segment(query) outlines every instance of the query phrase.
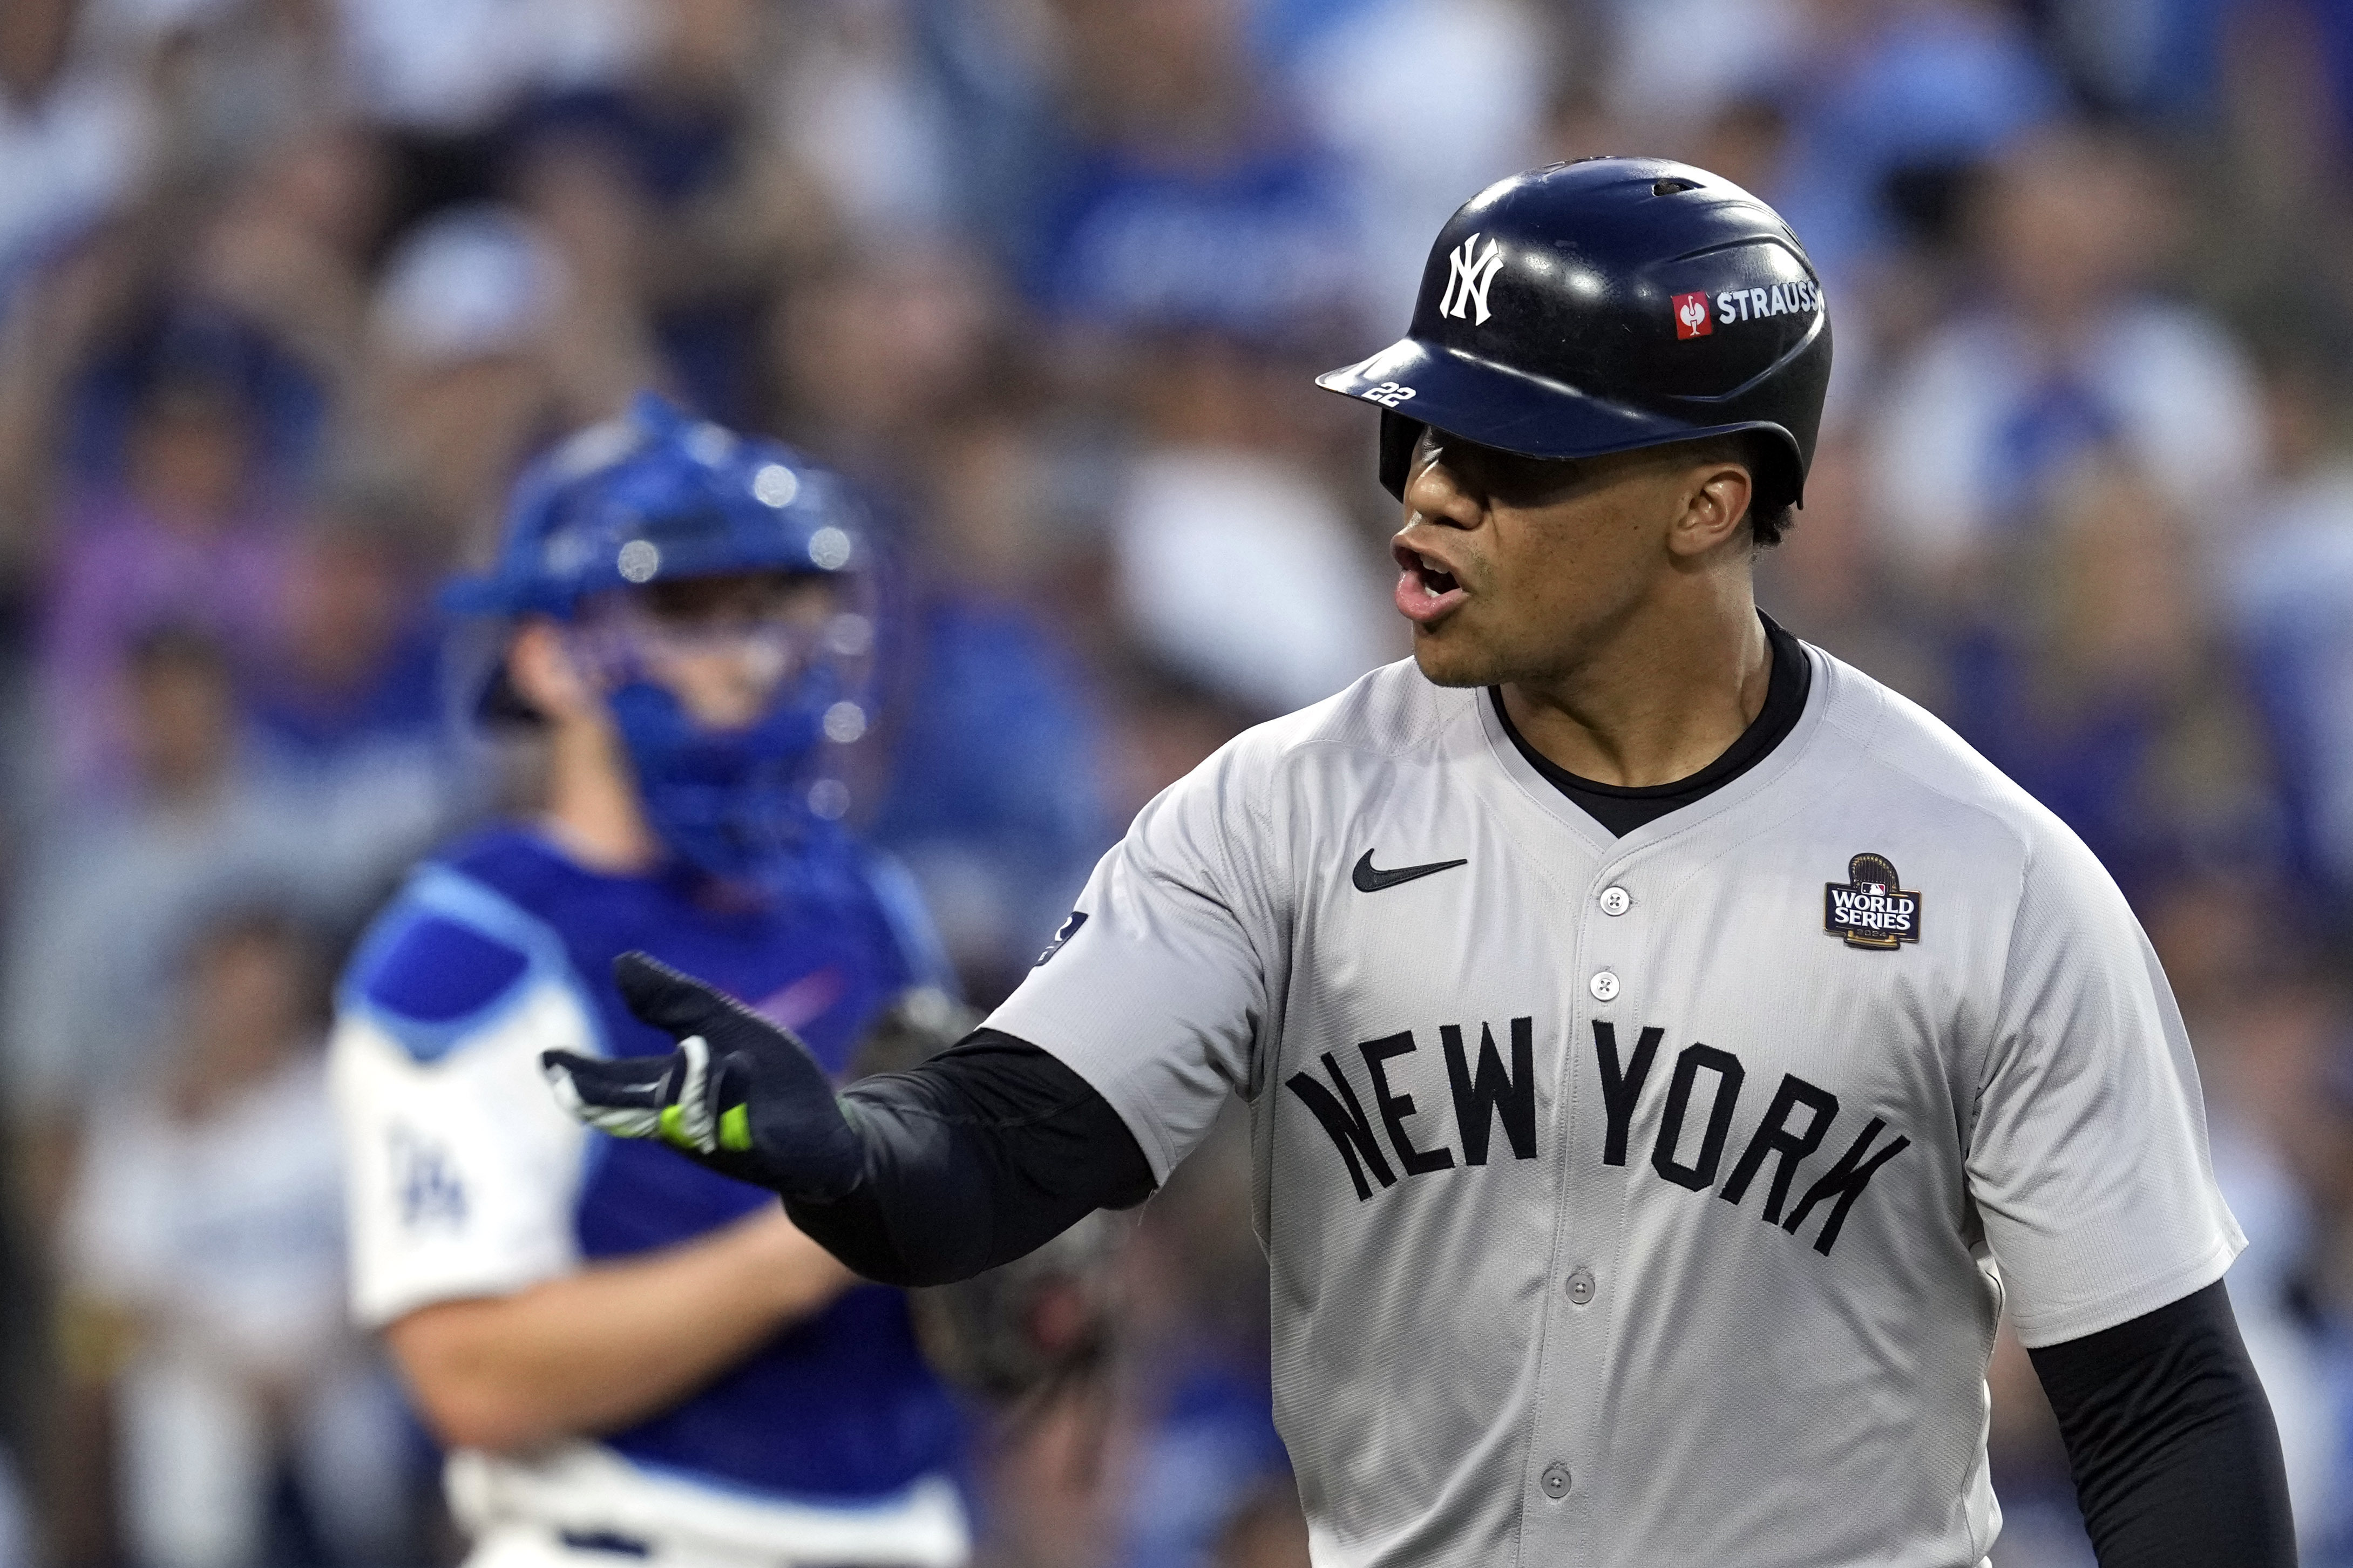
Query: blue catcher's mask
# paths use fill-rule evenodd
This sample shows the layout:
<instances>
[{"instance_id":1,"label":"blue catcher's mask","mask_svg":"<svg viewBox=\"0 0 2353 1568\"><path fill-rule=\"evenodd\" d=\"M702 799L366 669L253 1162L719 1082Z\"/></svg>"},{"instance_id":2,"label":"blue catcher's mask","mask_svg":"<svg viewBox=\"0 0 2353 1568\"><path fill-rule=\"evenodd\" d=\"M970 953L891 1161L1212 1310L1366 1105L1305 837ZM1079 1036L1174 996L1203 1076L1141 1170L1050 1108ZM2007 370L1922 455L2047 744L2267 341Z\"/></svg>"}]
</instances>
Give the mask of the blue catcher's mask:
<instances>
[{"instance_id":1,"label":"blue catcher's mask","mask_svg":"<svg viewBox=\"0 0 2353 1568\"><path fill-rule=\"evenodd\" d=\"M835 765L866 729L872 708L866 671L873 637L862 518L840 480L777 444L736 436L644 395L627 420L581 432L527 473L517 485L497 567L445 590L444 606L459 613L548 616L562 621L576 664L602 689L633 767L648 822L680 858L728 879L773 887L830 879L847 869L849 843L838 826L849 796ZM829 584L815 610L805 595L796 615L731 623L725 632L669 623L649 601L666 584L718 577ZM664 663L723 643L774 683L740 720L723 726L698 720Z\"/></svg>"}]
</instances>

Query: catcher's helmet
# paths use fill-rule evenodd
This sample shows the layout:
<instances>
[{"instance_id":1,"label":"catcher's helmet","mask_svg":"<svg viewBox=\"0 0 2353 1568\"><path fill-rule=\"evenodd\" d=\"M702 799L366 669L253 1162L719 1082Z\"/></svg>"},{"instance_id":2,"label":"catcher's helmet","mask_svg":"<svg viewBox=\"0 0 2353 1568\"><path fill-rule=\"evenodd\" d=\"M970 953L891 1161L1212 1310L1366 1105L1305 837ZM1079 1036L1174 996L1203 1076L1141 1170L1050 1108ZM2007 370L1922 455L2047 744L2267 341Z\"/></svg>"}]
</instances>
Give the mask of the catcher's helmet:
<instances>
[{"instance_id":1,"label":"catcher's helmet","mask_svg":"<svg viewBox=\"0 0 2353 1568\"><path fill-rule=\"evenodd\" d=\"M1655 159L1597 158L1535 170L1494 184L1465 204L1440 231L1428 262L1408 336L1357 364L1324 374L1317 384L1383 406L1381 482L1401 497L1412 447L1426 425L1499 448L1538 458L1580 458L1722 434L1757 431L1774 458L1757 477L1758 509L1799 501L1814 447L1831 363L1831 331L1819 279L1796 236L1770 207L1728 181L1693 166Z\"/></svg>"},{"instance_id":2,"label":"catcher's helmet","mask_svg":"<svg viewBox=\"0 0 2353 1568\"><path fill-rule=\"evenodd\" d=\"M515 484L504 525L501 555L491 572L452 582L441 595L442 607L456 614L544 614L566 619L588 598L658 582L760 569L838 575L859 555L865 517L841 480L781 445L695 419L655 394L640 394L625 417L581 430L528 469Z\"/></svg>"},{"instance_id":3,"label":"catcher's helmet","mask_svg":"<svg viewBox=\"0 0 2353 1568\"><path fill-rule=\"evenodd\" d=\"M723 878L780 885L830 874L849 855L835 821L849 805L837 753L866 733L871 710L873 548L863 510L842 480L783 446L699 420L653 395L640 395L627 416L575 434L517 480L495 566L444 588L442 607L459 616L545 615L565 624L577 663L596 676L627 750L646 817L678 856ZM796 644L785 627L773 628L776 660L786 669L763 713L743 728L715 731L699 723L649 664L644 628L626 614L634 593L670 582L750 573L831 580L841 585L829 623ZM480 704L486 715L514 710L501 667Z\"/></svg>"}]
</instances>

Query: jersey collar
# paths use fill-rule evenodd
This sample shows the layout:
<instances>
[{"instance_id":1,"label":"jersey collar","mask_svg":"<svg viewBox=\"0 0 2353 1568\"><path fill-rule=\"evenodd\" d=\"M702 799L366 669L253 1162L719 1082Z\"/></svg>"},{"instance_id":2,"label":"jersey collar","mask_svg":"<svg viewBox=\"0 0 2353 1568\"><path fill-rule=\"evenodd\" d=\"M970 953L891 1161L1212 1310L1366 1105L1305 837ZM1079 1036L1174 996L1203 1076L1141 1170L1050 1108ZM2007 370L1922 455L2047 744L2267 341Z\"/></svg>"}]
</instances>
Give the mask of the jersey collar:
<instances>
[{"instance_id":1,"label":"jersey collar","mask_svg":"<svg viewBox=\"0 0 2353 1568\"><path fill-rule=\"evenodd\" d=\"M1713 823L1774 786L1808 753L1817 738L1840 673L1837 663L1801 639L1799 647L1811 662L1812 675L1804 710L1792 728L1769 754L1736 778L1701 799L1617 837L1538 773L1511 741L1484 690L1466 689L1463 694L1473 706L1487 756L1522 795L1606 860L1614 862L1637 850Z\"/></svg>"}]
</instances>

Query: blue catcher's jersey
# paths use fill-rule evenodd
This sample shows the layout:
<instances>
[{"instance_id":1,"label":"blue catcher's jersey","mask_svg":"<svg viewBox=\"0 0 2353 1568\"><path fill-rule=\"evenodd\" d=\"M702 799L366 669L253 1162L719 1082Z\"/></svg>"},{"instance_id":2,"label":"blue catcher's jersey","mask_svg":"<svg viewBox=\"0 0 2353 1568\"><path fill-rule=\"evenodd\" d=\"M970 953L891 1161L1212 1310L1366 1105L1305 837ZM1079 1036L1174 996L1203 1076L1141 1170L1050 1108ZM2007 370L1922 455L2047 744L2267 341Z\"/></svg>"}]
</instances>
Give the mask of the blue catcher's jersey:
<instances>
[{"instance_id":1,"label":"blue catcher's jersey","mask_svg":"<svg viewBox=\"0 0 2353 1568\"><path fill-rule=\"evenodd\" d=\"M537 1053L554 1046L611 1055L667 1054L670 1038L629 1016L609 976L613 957L637 948L725 990L798 1034L837 1075L867 1026L900 989L944 980L927 922L895 867L860 858L828 892L801 892L771 903L727 902L691 872L615 877L583 869L533 833L505 827L463 841L421 868L365 937L341 986L334 1058L339 1107L351 1159L355 1301L363 1321L381 1324L433 1301L506 1293L600 1260L685 1242L776 1201L769 1193L712 1174L658 1144L614 1140L570 1125L540 1079ZM919 1356L902 1293L862 1285L772 1340L701 1393L600 1443L636 1467L819 1504L881 1499L951 1468L960 1441L957 1414Z\"/></svg>"}]
</instances>

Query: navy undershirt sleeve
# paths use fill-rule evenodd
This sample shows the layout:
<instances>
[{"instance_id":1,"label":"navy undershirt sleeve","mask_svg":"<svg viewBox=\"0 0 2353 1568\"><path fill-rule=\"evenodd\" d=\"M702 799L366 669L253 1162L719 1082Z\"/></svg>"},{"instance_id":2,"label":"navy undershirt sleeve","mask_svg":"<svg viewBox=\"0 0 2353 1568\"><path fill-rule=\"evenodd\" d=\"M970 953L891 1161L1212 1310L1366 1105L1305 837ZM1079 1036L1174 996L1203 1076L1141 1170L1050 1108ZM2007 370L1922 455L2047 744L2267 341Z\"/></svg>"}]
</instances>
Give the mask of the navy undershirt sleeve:
<instances>
[{"instance_id":1,"label":"navy undershirt sleeve","mask_svg":"<svg viewBox=\"0 0 2353 1568\"><path fill-rule=\"evenodd\" d=\"M2029 1352L2059 1420L2084 1520L2101 1568L2295 1568L2296 1554L2283 1461L2273 1413L2242 1341L2224 1286L2220 1282L2116 1328Z\"/></svg>"},{"instance_id":2,"label":"navy undershirt sleeve","mask_svg":"<svg viewBox=\"0 0 2353 1568\"><path fill-rule=\"evenodd\" d=\"M1149 1163L1119 1115L1090 1085L1051 1054L1000 1031L983 1029L912 1070L870 1078L843 1091L841 1101L867 1152L861 1179L845 1197L823 1205L788 1198L785 1205L797 1226L860 1275L883 1283L912 1287L952 1282L1021 1257L1097 1208L1124 1208L1143 1201L1155 1188Z\"/></svg>"}]
</instances>

